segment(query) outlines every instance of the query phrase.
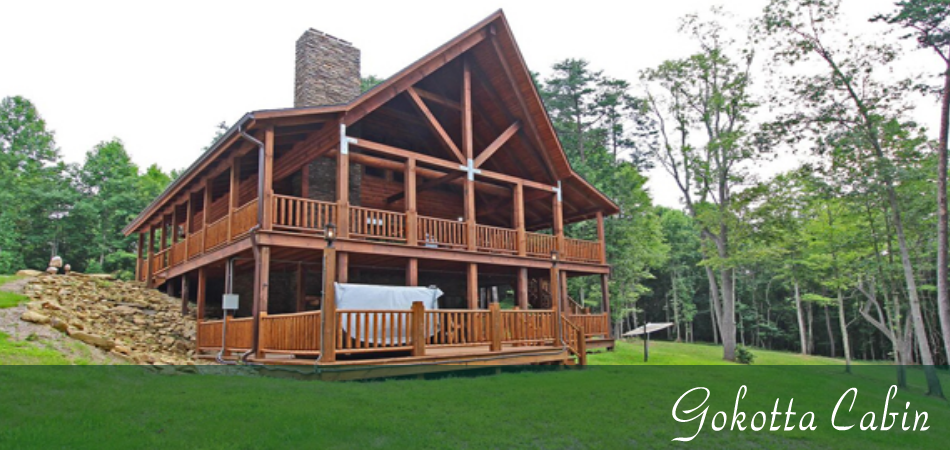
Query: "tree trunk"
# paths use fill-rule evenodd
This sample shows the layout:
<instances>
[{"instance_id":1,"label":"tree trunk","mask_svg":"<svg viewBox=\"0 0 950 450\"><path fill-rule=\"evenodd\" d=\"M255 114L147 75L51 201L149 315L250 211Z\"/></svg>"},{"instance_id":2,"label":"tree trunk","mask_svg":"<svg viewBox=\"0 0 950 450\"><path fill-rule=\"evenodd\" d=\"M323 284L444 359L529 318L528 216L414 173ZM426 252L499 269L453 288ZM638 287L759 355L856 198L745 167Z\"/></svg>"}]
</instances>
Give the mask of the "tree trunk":
<instances>
[{"instance_id":1,"label":"tree trunk","mask_svg":"<svg viewBox=\"0 0 950 450\"><path fill-rule=\"evenodd\" d=\"M839 322L842 338L842 345L846 363L846 372L851 374L851 357L849 339L847 328L847 324L845 315L844 302L842 291L839 289L837 293L837 300L839 315Z\"/></svg>"},{"instance_id":2,"label":"tree trunk","mask_svg":"<svg viewBox=\"0 0 950 450\"><path fill-rule=\"evenodd\" d=\"M944 84L941 105L940 132L938 142L937 206L938 218L938 229L937 236L938 240L937 263L937 305L947 363L950 364L950 302L948 288L948 252L950 248L948 244L948 210L947 189L948 167L948 132L950 132L950 65L944 73Z\"/></svg>"},{"instance_id":3,"label":"tree trunk","mask_svg":"<svg viewBox=\"0 0 950 450\"><path fill-rule=\"evenodd\" d=\"M719 326L719 290L713 270L709 266L705 266L709 283L710 314L712 325L713 344L718 344L719 342L718 334Z\"/></svg>"},{"instance_id":4,"label":"tree trunk","mask_svg":"<svg viewBox=\"0 0 950 450\"><path fill-rule=\"evenodd\" d=\"M808 355L808 346L806 338L806 333L804 320L802 312L802 306L800 294L799 283L795 278L793 282L794 288L795 303L800 339L800 345L802 355Z\"/></svg>"},{"instance_id":5,"label":"tree trunk","mask_svg":"<svg viewBox=\"0 0 950 450\"><path fill-rule=\"evenodd\" d=\"M806 303L807 317L807 329L808 327L807 336L808 341L807 352L809 354L814 354L814 325L813 304L810 302Z\"/></svg>"},{"instance_id":6,"label":"tree trunk","mask_svg":"<svg viewBox=\"0 0 950 450\"><path fill-rule=\"evenodd\" d=\"M830 345L830 357L835 359L836 355L836 345L833 333L833 329L831 323L829 310L827 305L823 305L824 312L827 332Z\"/></svg>"},{"instance_id":7,"label":"tree trunk","mask_svg":"<svg viewBox=\"0 0 950 450\"><path fill-rule=\"evenodd\" d=\"M679 314L678 301L678 295L676 285L677 278L676 278L675 271L672 279L673 285L672 283L673 289L672 288L673 297L672 304L673 308L675 329L675 342L681 342L680 325Z\"/></svg>"},{"instance_id":8,"label":"tree trunk","mask_svg":"<svg viewBox=\"0 0 950 450\"><path fill-rule=\"evenodd\" d=\"M720 335L723 347L723 359L729 361L735 361L736 335L735 307L734 294L734 285L732 276L734 269L721 269L720 276L723 297L722 306L722 314L720 317Z\"/></svg>"}]
</instances>

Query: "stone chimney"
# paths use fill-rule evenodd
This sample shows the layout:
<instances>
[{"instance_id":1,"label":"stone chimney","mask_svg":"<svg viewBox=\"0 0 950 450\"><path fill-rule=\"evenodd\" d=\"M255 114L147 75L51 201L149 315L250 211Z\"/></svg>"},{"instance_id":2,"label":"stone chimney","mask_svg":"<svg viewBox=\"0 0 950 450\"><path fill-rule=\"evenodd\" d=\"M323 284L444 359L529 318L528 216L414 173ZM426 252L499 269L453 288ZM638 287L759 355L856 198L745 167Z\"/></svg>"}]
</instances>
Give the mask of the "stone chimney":
<instances>
[{"instance_id":1,"label":"stone chimney","mask_svg":"<svg viewBox=\"0 0 950 450\"><path fill-rule=\"evenodd\" d=\"M296 62L294 107L303 107L331 105L346 103L360 95L360 51L350 43L314 29L308 29L296 42Z\"/></svg>"}]
</instances>

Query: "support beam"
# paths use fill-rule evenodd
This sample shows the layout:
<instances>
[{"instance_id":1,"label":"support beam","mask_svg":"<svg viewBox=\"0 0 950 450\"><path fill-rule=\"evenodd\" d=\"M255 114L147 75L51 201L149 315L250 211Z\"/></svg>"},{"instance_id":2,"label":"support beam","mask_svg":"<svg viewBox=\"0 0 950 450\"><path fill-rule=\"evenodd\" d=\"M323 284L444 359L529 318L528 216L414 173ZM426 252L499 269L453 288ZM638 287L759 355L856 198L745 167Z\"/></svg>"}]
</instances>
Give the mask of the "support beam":
<instances>
[{"instance_id":1,"label":"support beam","mask_svg":"<svg viewBox=\"0 0 950 450\"><path fill-rule=\"evenodd\" d=\"M466 175L464 172L456 172L447 174L435 179L431 179L418 186L416 193L432 189L441 185L461 178ZM386 202L389 203L393 203L405 197L408 190L407 189L402 192L397 193L387 197Z\"/></svg>"},{"instance_id":2,"label":"support beam","mask_svg":"<svg viewBox=\"0 0 950 450\"><path fill-rule=\"evenodd\" d=\"M322 335L320 344L321 350L321 354L320 358L321 362L335 362L336 326L336 307L334 281L336 278L336 263L337 257L335 248L329 247L324 250L324 277L323 292L321 304L321 323Z\"/></svg>"},{"instance_id":3,"label":"support beam","mask_svg":"<svg viewBox=\"0 0 950 450\"><path fill-rule=\"evenodd\" d=\"M435 93L417 87L413 87L418 96L424 99L455 110L461 110L461 104L458 102Z\"/></svg>"},{"instance_id":4,"label":"support beam","mask_svg":"<svg viewBox=\"0 0 950 450\"><path fill-rule=\"evenodd\" d=\"M560 295L559 282L559 271L556 265L552 265L549 275L549 293L551 300L551 307L553 311L555 311L555 337L554 346L562 346L561 321L561 304L559 300Z\"/></svg>"},{"instance_id":5,"label":"support beam","mask_svg":"<svg viewBox=\"0 0 950 450\"><path fill-rule=\"evenodd\" d=\"M432 131L438 136L444 148L456 157L461 163L465 164L465 158L462 153L449 135L439 122L438 120L427 106L412 86L406 91L415 106L418 110L426 119L427 123Z\"/></svg>"},{"instance_id":6,"label":"support beam","mask_svg":"<svg viewBox=\"0 0 950 450\"><path fill-rule=\"evenodd\" d=\"M418 258L407 258L406 275L406 286L418 286Z\"/></svg>"},{"instance_id":7,"label":"support beam","mask_svg":"<svg viewBox=\"0 0 950 450\"><path fill-rule=\"evenodd\" d=\"M273 225L273 204L271 200L273 196L274 152L274 130L272 126L265 129L264 136L264 156L260 170L260 190L259 201L262 206L262 212L261 229L266 230L271 230Z\"/></svg>"},{"instance_id":8,"label":"support beam","mask_svg":"<svg viewBox=\"0 0 950 450\"><path fill-rule=\"evenodd\" d=\"M552 231L556 238L557 249L563 256L564 248L563 212L560 192L555 192L552 201L553 220L552 223Z\"/></svg>"},{"instance_id":9,"label":"support beam","mask_svg":"<svg viewBox=\"0 0 950 450\"><path fill-rule=\"evenodd\" d=\"M197 298L197 306L196 317L199 322L203 320L205 316L205 312L207 295L207 267L201 267L197 269L197 290L196 294Z\"/></svg>"},{"instance_id":10,"label":"support beam","mask_svg":"<svg viewBox=\"0 0 950 450\"><path fill-rule=\"evenodd\" d=\"M190 245L188 238L191 234L194 212L194 202L191 194L188 194L187 206L186 215L186 221L184 229L185 239L185 252L182 260L187 260L190 253L189 245Z\"/></svg>"},{"instance_id":11,"label":"support beam","mask_svg":"<svg viewBox=\"0 0 950 450\"><path fill-rule=\"evenodd\" d=\"M254 321L253 342L253 348L256 349L256 356L259 358L265 357L259 345L261 315L268 313L269 295L270 257L270 247L266 246L261 246L258 252L258 256L255 260L255 266L253 310Z\"/></svg>"},{"instance_id":12,"label":"support beam","mask_svg":"<svg viewBox=\"0 0 950 450\"><path fill-rule=\"evenodd\" d=\"M560 271L560 279L559 296L561 303L561 309L563 313L568 314L571 312L568 297L569 299L567 284L567 271Z\"/></svg>"},{"instance_id":13,"label":"support beam","mask_svg":"<svg viewBox=\"0 0 950 450\"><path fill-rule=\"evenodd\" d=\"M305 289L306 285L306 269L302 263L298 263L296 271L296 305L295 312L301 312L305 309L306 299Z\"/></svg>"},{"instance_id":14,"label":"support beam","mask_svg":"<svg viewBox=\"0 0 950 450\"><path fill-rule=\"evenodd\" d=\"M523 185L519 183L515 186L512 204L513 208L513 221L512 225L517 233L517 254L520 256L526 256L527 242L527 238L525 224L525 211Z\"/></svg>"},{"instance_id":15,"label":"support beam","mask_svg":"<svg viewBox=\"0 0 950 450\"><path fill-rule=\"evenodd\" d=\"M503 132L487 147L482 151L474 161L475 167L479 167L493 155L513 136L521 129L521 122L516 122Z\"/></svg>"},{"instance_id":16,"label":"support beam","mask_svg":"<svg viewBox=\"0 0 950 450\"><path fill-rule=\"evenodd\" d=\"M416 165L415 159L409 159L406 164L404 175L404 191L407 195L406 200L406 209L407 245L413 246L417 245L418 241L417 210Z\"/></svg>"},{"instance_id":17,"label":"support beam","mask_svg":"<svg viewBox=\"0 0 950 450\"><path fill-rule=\"evenodd\" d=\"M609 292L609 274L601 274L602 305L602 310L607 316L608 324L610 323L611 319L610 290ZM608 326L608 339L610 336L610 330L612 330L612 326Z\"/></svg>"},{"instance_id":18,"label":"support beam","mask_svg":"<svg viewBox=\"0 0 950 450\"><path fill-rule=\"evenodd\" d=\"M337 230L338 236L344 238L349 235L349 155L347 138L344 124L340 128L340 149L337 153L336 187L337 205Z\"/></svg>"},{"instance_id":19,"label":"support beam","mask_svg":"<svg viewBox=\"0 0 950 450\"><path fill-rule=\"evenodd\" d=\"M145 240L145 233L138 233L137 253L136 266L136 281L142 280L143 263L142 259L144 250Z\"/></svg>"},{"instance_id":20,"label":"support beam","mask_svg":"<svg viewBox=\"0 0 950 450\"><path fill-rule=\"evenodd\" d=\"M153 265L155 242L155 227L149 227L149 233L147 253L146 268L146 286L149 288L153 287Z\"/></svg>"},{"instance_id":21,"label":"support beam","mask_svg":"<svg viewBox=\"0 0 950 450\"><path fill-rule=\"evenodd\" d=\"M597 232L598 240L600 247L600 261L602 264L606 264L607 260L606 248L604 218L603 212L599 211L596 214L597 228Z\"/></svg>"},{"instance_id":22,"label":"support beam","mask_svg":"<svg viewBox=\"0 0 950 450\"><path fill-rule=\"evenodd\" d=\"M478 308L479 299L478 280L478 266L474 263L467 263L467 294L466 296L468 309L473 310Z\"/></svg>"},{"instance_id":23,"label":"support beam","mask_svg":"<svg viewBox=\"0 0 950 450\"><path fill-rule=\"evenodd\" d=\"M516 291L517 305L519 309L525 310L529 308L528 297L528 270L524 267L518 268L518 273L516 285Z\"/></svg>"},{"instance_id":24,"label":"support beam","mask_svg":"<svg viewBox=\"0 0 950 450\"><path fill-rule=\"evenodd\" d=\"M349 252L337 252L337 281L340 283L348 283L349 261Z\"/></svg>"},{"instance_id":25,"label":"support beam","mask_svg":"<svg viewBox=\"0 0 950 450\"><path fill-rule=\"evenodd\" d=\"M186 274L181 276L181 315L184 316L188 314L188 299L190 294L189 289L188 276Z\"/></svg>"}]
</instances>

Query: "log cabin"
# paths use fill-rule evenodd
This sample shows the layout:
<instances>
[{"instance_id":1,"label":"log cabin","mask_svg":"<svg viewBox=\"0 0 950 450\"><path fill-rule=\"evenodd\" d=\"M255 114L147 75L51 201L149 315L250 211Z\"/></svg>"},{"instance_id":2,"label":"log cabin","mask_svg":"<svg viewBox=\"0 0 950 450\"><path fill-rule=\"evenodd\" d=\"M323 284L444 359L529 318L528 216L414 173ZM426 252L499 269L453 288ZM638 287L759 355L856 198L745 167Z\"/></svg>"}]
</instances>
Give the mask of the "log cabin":
<instances>
[{"instance_id":1,"label":"log cabin","mask_svg":"<svg viewBox=\"0 0 950 450\"><path fill-rule=\"evenodd\" d=\"M335 366L374 365L584 364L589 348L612 348L604 218L619 212L617 205L572 170L502 11L498 11L375 87L361 93L360 52L351 44L311 28L296 43L295 107L248 112L123 230L138 237L137 280L182 298L183 315L193 303L197 310L197 358L241 359L248 363ZM392 286L434 286L444 292L432 309L417 303L401 309L337 308L335 283ZM600 305L584 306L568 296L568 277L596 277L601 285ZM565 235L566 224L595 221L597 240L584 240ZM223 294L237 294L237 309L224 309Z\"/></svg>"}]
</instances>

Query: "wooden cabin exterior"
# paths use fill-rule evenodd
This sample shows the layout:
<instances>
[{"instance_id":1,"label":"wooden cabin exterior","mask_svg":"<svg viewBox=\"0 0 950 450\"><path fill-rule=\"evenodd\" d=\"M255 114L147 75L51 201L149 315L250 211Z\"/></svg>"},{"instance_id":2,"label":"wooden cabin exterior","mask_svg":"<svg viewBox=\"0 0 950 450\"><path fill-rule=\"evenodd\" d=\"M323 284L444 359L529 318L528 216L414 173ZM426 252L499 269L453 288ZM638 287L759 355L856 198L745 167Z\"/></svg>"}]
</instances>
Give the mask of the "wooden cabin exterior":
<instances>
[{"instance_id":1,"label":"wooden cabin exterior","mask_svg":"<svg viewBox=\"0 0 950 450\"><path fill-rule=\"evenodd\" d=\"M358 53L350 44L310 29L298 42L295 108L249 112L124 230L139 237L138 280L153 286L197 304L199 357L245 358L251 362L332 366L387 364L520 364L585 362L586 348L614 345L610 337L608 275L604 238L604 217L618 213L617 206L571 170L503 14L499 11L367 92L359 94ZM436 310L346 311L334 308L332 281L355 283L416 286L436 285L446 293ZM602 286L601 307L584 308L567 295L567 278L577 276L598 276ZM596 229L596 241L565 236L565 225L590 220ZM219 297L226 292L240 293L240 306L234 315L224 314ZM342 332L341 321L358 316L353 326L369 339L355 339ZM378 342L381 333L402 333L410 338ZM505 292L511 292L508 308L499 306Z\"/></svg>"}]
</instances>

